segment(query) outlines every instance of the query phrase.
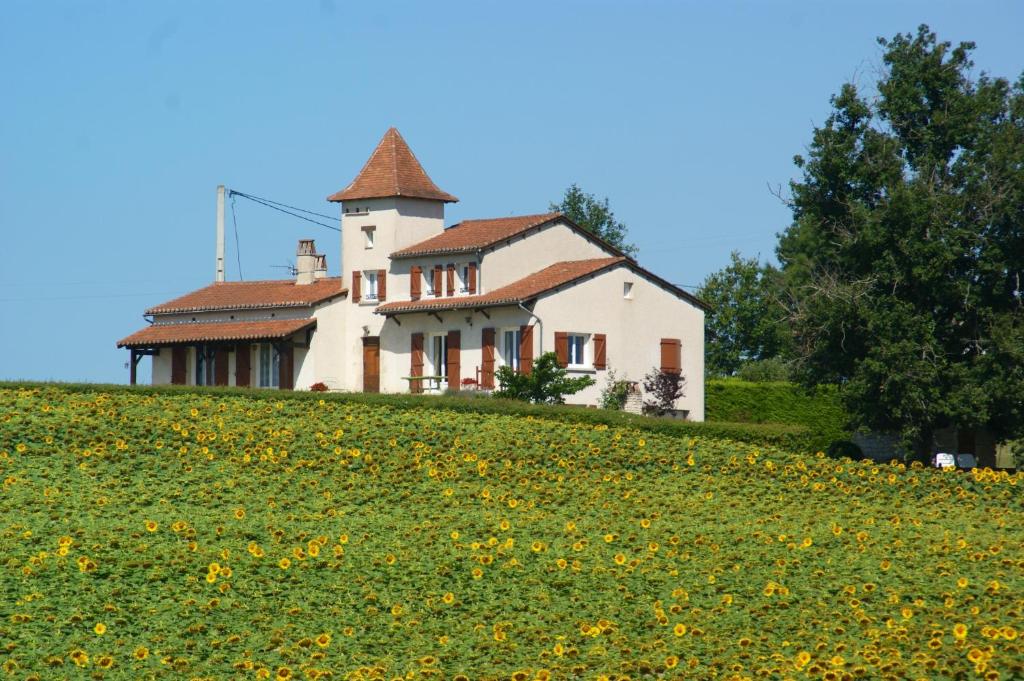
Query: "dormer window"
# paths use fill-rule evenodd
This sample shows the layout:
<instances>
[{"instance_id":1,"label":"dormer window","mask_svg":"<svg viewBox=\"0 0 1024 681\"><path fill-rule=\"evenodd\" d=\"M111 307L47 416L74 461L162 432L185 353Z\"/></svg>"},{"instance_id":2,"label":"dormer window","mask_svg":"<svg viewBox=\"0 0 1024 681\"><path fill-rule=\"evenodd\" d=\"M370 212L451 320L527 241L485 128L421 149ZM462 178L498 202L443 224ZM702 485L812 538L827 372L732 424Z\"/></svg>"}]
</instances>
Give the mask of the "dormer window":
<instances>
[{"instance_id":1,"label":"dormer window","mask_svg":"<svg viewBox=\"0 0 1024 681\"><path fill-rule=\"evenodd\" d=\"M366 249L370 249L374 248L375 238L375 226L364 226L361 228L364 236L364 246Z\"/></svg>"}]
</instances>

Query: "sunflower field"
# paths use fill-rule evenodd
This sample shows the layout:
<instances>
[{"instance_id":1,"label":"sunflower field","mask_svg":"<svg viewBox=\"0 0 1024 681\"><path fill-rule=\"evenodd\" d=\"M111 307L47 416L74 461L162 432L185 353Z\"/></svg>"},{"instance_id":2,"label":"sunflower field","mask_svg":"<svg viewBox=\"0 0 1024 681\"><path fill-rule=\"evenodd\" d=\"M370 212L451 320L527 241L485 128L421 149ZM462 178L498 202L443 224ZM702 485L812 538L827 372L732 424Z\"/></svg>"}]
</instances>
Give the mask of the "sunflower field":
<instances>
[{"instance_id":1,"label":"sunflower field","mask_svg":"<svg viewBox=\"0 0 1024 681\"><path fill-rule=\"evenodd\" d=\"M984 471L969 474L843 461L700 437L673 437L632 428L442 410L392 408L344 396L160 392L0 385L0 612L0 679L499 679L520 681L676 678L909 679L1024 678L1024 476Z\"/></svg>"}]
</instances>

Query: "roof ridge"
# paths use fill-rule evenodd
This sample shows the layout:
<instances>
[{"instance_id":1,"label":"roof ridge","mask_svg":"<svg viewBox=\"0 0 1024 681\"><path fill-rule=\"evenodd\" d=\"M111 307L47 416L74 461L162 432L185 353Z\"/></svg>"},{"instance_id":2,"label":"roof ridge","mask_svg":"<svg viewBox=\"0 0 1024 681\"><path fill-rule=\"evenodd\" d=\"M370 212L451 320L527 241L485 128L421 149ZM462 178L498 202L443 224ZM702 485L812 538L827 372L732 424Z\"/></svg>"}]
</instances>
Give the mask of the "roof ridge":
<instances>
[{"instance_id":1,"label":"roof ridge","mask_svg":"<svg viewBox=\"0 0 1024 681\"><path fill-rule=\"evenodd\" d=\"M559 211L550 211L545 213L536 213L519 215L515 215L487 218L472 218L464 219L449 228L453 228L461 224L468 222L491 222L495 221L534 218L547 218L564 215Z\"/></svg>"}]
</instances>

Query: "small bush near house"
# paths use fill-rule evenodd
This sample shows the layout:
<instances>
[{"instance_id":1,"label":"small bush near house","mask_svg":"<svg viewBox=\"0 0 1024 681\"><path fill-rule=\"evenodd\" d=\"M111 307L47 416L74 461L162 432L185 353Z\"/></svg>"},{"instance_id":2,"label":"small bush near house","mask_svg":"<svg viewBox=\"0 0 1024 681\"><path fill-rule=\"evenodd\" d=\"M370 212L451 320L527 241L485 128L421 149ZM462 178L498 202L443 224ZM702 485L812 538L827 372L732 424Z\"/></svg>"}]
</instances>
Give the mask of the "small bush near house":
<instances>
[{"instance_id":1,"label":"small bush near house","mask_svg":"<svg viewBox=\"0 0 1024 681\"><path fill-rule=\"evenodd\" d=\"M604 409L617 410L622 410L625 405L629 393L630 385L630 381L624 379L620 379L614 369L609 368L606 375L606 382L604 387L601 391L600 407Z\"/></svg>"},{"instance_id":2,"label":"small bush near house","mask_svg":"<svg viewBox=\"0 0 1024 681\"><path fill-rule=\"evenodd\" d=\"M309 390L313 392L327 392L329 389L327 385L323 382L316 382L310 386Z\"/></svg>"},{"instance_id":3,"label":"small bush near house","mask_svg":"<svg viewBox=\"0 0 1024 681\"><path fill-rule=\"evenodd\" d=\"M652 369L644 378L644 389L646 393L645 408L652 413L661 416L673 410L677 399L683 395L685 384L685 379L680 373L666 372L656 368Z\"/></svg>"},{"instance_id":4,"label":"small bush near house","mask_svg":"<svg viewBox=\"0 0 1024 681\"><path fill-rule=\"evenodd\" d=\"M541 404L564 404L564 396L574 394L594 384L594 379L588 376L569 378L566 369L560 366L555 352L547 352L535 360L529 374L519 373L507 366L500 367L496 373L496 378L501 387L493 393L497 397L525 401Z\"/></svg>"}]
</instances>

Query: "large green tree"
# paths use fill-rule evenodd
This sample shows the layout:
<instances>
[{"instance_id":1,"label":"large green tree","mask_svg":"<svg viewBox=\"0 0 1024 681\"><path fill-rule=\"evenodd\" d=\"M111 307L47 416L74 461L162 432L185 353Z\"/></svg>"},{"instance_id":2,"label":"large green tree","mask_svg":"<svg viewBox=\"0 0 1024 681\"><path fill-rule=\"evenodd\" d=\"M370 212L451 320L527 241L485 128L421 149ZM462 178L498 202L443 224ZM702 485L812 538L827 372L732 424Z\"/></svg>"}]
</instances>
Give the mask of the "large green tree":
<instances>
[{"instance_id":1,"label":"large green tree","mask_svg":"<svg viewBox=\"0 0 1024 681\"><path fill-rule=\"evenodd\" d=\"M791 184L794 221L782 236L777 251L786 279L802 377L808 383L839 382L848 408L862 426L900 431L921 457L929 452L937 428L986 426L1003 436L1019 435L1024 427L1024 158L1024 77L1012 85L1005 79L973 74L972 43L941 43L925 25L916 32L878 40L884 49L884 71L875 91L864 93L847 83L832 100L833 111L822 127L816 129L806 157L794 158L804 177Z\"/></svg>"},{"instance_id":2,"label":"large green tree","mask_svg":"<svg viewBox=\"0 0 1024 681\"><path fill-rule=\"evenodd\" d=\"M705 321L705 350L706 370L710 375L731 376L747 363L788 357L791 343L791 339L786 310L781 303L781 284L779 271L769 264L762 265L757 258L742 258L737 251L732 251L730 265L706 277L696 295L710 305Z\"/></svg>"},{"instance_id":3,"label":"large green tree","mask_svg":"<svg viewBox=\"0 0 1024 681\"><path fill-rule=\"evenodd\" d=\"M616 247L634 259L638 254L637 246L626 241L628 228L625 224L615 218L607 197L599 200L592 194L583 191L577 184L573 183L565 192L560 203L551 203L549 207L551 211L560 211L575 223Z\"/></svg>"}]
</instances>

